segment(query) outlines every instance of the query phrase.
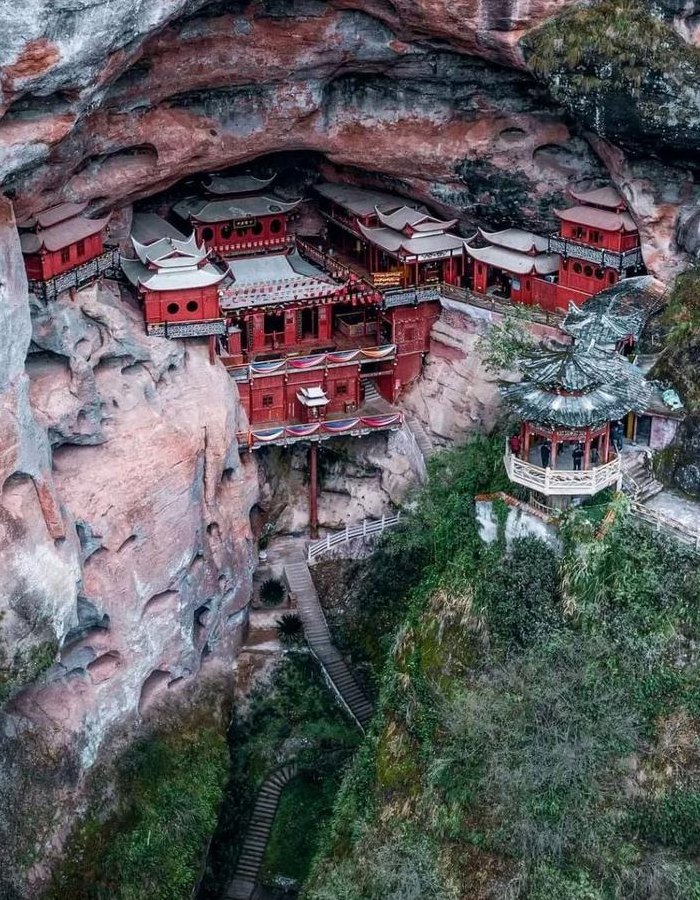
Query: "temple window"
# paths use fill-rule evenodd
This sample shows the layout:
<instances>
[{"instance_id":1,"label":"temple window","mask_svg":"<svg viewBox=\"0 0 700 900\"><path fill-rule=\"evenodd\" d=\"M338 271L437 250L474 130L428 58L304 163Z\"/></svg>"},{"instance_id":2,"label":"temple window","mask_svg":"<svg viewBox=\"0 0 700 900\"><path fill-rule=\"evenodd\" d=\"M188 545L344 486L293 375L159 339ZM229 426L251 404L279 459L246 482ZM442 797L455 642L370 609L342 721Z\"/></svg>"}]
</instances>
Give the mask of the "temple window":
<instances>
[{"instance_id":1,"label":"temple window","mask_svg":"<svg viewBox=\"0 0 700 900\"><path fill-rule=\"evenodd\" d=\"M76 245L76 253L79 258L85 255L85 240L79 240Z\"/></svg>"},{"instance_id":2,"label":"temple window","mask_svg":"<svg viewBox=\"0 0 700 900\"><path fill-rule=\"evenodd\" d=\"M264 321L264 334L270 334L279 333L284 331L284 323L285 321L283 313L266 313Z\"/></svg>"},{"instance_id":3,"label":"temple window","mask_svg":"<svg viewBox=\"0 0 700 900\"><path fill-rule=\"evenodd\" d=\"M615 272L611 271L608 276L608 280L610 285L614 285L616 283L616 279Z\"/></svg>"},{"instance_id":4,"label":"temple window","mask_svg":"<svg viewBox=\"0 0 700 900\"><path fill-rule=\"evenodd\" d=\"M251 230L252 230L253 235L258 235L262 234L263 230L263 226L261 222L257 221L253 226Z\"/></svg>"},{"instance_id":5,"label":"temple window","mask_svg":"<svg viewBox=\"0 0 700 900\"><path fill-rule=\"evenodd\" d=\"M348 383L344 381L342 382L337 382L335 388L335 392L336 396L347 395L348 391Z\"/></svg>"},{"instance_id":6,"label":"temple window","mask_svg":"<svg viewBox=\"0 0 700 900\"><path fill-rule=\"evenodd\" d=\"M591 231L590 234L590 240L593 242L598 242L601 240L601 236L599 231Z\"/></svg>"},{"instance_id":7,"label":"temple window","mask_svg":"<svg viewBox=\"0 0 700 900\"><path fill-rule=\"evenodd\" d=\"M199 308L199 302L192 300L186 303L186 307L187 311L192 312L196 312Z\"/></svg>"},{"instance_id":8,"label":"temple window","mask_svg":"<svg viewBox=\"0 0 700 900\"><path fill-rule=\"evenodd\" d=\"M583 270L582 264L580 263L574 263L573 268L574 272L577 274L581 274Z\"/></svg>"},{"instance_id":9,"label":"temple window","mask_svg":"<svg viewBox=\"0 0 700 900\"><path fill-rule=\"evenodd\" d=\"M70 247L66 247L61 249L60 254L61 263L68 263L70 260Z\"/></svg>"},{"instance_id":10,"label":"temple window","mask_svg":"<svg viewBox=\"0 0 700 900\"><path fill-rule=\"evenodd\" d=\"M244 237L248 235L248 228L239 228L235 230L238 237Z\"/></svg>"},{"instance_id":11,"label":"temple window","mask_svg":"<svg viewBox=\"0 0 700 900\"><path fill-rule=\"evenodd\" d=\"M261 402L263 408L269 408L273 406L274 400L274 395L264 395Z\"/></svg>"},{"instance_id":12,"label":"temple window","mask_svg":"<svg viewBox=\"0 0 700 900\"><path fill-rule=\"evenodd\" d=\"M270 223L269 227L271 233L276 234L280 233L282 229L282 223L280 219L273 219Z\"/></svg>"},{"instance_id":13,"label":"temple window","mask_svg":"<svg viewBox=\"0 0 700 900\"><path fill-rule=\"evenodd\" d=\"M178 303L172 302L167 305L167 312L171 315L175 315L180 311L180 307Z\"/></svg>"},{"instance_id":14,"label":"temple window","mask_svg":"<svg viewBox=\"0 0 700 900\"><path fill-rule=\"evenodd\" d=\"M221 226L221 238L227 239L232 236L233 231L233 227L229 222Z\"/></svg>"},{"instance_id":15,"label":"temple window","mask_svg":"<svg viewBox=\"0 0 700 900\"><path fill-rule=\"evenodd\" d=\"M205 227L202 231L202 239L205 241L211 241L214 236L214 230L210 227Z\"/></svg>"},{"instance_id":16,"label":"temple window","mask_svg":"<svg viewBox=\"0 0 700 900\"><path fill-rule=\"evenodd\" d=\"M584 273L585 277L589 278L593 276L593 270L591 266L587 265L584 269Z\"/></svg>"},{"instance_id":17,"label":"temple window","mask_svg":"<svg viewBox=\"0 0 700 900\"><path fill-rule=\"evenodd\" d=\"M603 280L605 276L605 271L601 268L597 268L595 271L595 278L598 280Z\"/></svg>"}]
</instances>

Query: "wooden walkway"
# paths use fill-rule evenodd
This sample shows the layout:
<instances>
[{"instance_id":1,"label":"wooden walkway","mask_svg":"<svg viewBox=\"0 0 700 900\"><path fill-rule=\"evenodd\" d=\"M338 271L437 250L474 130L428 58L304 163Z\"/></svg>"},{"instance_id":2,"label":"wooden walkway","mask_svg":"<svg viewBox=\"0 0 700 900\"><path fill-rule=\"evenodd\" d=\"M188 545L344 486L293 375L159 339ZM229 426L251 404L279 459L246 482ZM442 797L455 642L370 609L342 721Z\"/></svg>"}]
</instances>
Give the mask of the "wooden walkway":
<instances>
[{"instance_id":1,"label":"wooden walkway","mask_svg":"<svg viewBox=\"0 0 700 900\"><path fill-rule=\"evenodd\" d=\"M302 621L307 640L312 651L319 661L332 689L363 731L370 721L372 714L372 705L358 684L345 661L333 643L327 623L307 564L304 558L300 555L289 559L285 564L285 573L290 591L296 599L298 613Z\"/></svg>"},{"instance_id":2,"label":"wooden walkway","mask_svg":"<svg viewBox=\"0 0 700 900\"><path fill-rule=\"evenodd\" d=\"M233 880L224 896L224 900L251 900L256 887L260 869L282 791L287 784L299 772L295 763L280 769L271 775L263 785L256 800L251 819L243 844Z\"/></svg>"}]
</instances>

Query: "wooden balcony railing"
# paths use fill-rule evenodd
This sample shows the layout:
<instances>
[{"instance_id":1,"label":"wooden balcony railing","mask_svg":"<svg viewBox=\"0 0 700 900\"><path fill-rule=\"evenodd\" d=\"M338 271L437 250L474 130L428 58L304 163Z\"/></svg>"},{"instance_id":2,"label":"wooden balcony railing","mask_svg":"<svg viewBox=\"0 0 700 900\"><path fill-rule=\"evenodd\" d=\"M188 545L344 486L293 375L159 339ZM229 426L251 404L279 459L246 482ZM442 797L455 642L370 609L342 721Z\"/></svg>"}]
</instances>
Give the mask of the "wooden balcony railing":
<instances>
[{"instance_id":1,"label":"wooden balcony railing","mask_svg":"<svg viewBox=\"0 0 700 900\"><path fill-rule=\"evenodd\" d=\"M601 248L597 248L552 234L549 238L549 252L558 253L564 256L579 259L604 268L611 268L621 273L629 268L637 268L644 264L640 247L620 252Z\"/></svg>"},{"instance_id":2,"label":"wooden balcony railing","mask_svg":"<svg viewBox=\"0 0 700 900\"><path fill-rule=\"evenodd\" d=\"M606 488L614 485L619 490L621 486L622 476L621 460L618 455L611 462L581 471L544 468L514 456L506 442L504 465L509 479L513 482L547 496L591 496Z\"/></svg>"}]
</instances>

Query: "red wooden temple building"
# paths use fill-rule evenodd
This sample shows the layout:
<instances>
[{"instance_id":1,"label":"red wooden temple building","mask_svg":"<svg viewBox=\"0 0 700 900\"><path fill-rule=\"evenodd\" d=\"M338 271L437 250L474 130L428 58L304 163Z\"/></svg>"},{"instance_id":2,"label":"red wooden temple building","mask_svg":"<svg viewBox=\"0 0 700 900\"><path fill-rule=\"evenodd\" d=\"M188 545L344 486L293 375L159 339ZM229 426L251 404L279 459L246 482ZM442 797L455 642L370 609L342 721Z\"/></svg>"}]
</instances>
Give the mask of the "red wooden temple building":
<instances>
[{"instance_id":1,"label":"red wooden temple building","mask_svg":"<svg viewBox=\"0 0 700 900\"><path fill-rule=\"evenodd\" d=\"M640 274L643 270L639 233L635 222L627 211L625 202L611 186L584 192L569 191L576 205L568 209L554 211L561 223L559 234L547 238L519 229L508 229L498 232L490 232L480 229L476 240L468 243L467 252L473 261L472 286L477 293L492 293L518 302L536 304L550 310L566 310L571 302L580 305L599 292L617 283L620 279Z\"/></svg>"},{"instance_id":2,"label":"red wooden temple building","mask_svg":"<svg viewBox=\"0 0 700 900\"><path fill-rule=\"evenodd\" d=\"M558 309L557 289L556 285L561 259L558 254L549 252L549 239L524 230L511 228L496 232L489 232L480 228L477 235L480 246L466 245L466 251L473 261L472 282L474 291L483 294L494 292L515 302L540 305L545 308Z\"/></svg>"},{"instance_id":3,"label":"red wooden temple building","mask_svg":"<svg viewBox=\"0 0 700 900\"><path fill-rule=\"evenodd\" d=\"M315 186L321 200L321 211L328 224L329 239L334 246L359 262L370 279L378 288L397 288L439 283L460 284L465 270L464 240L449 232L456 227L458 220L443 221L432 216L423 206L412 204L397 196L352 186L327 183Z\"/></svg>"},{"instance_id":4,"label":"red wooden temple building","mask_svg":"<svg viewBox=\"0 0 700 900\"><path fill-rule=\"evenodd\" d=\"M342 282L333 279L295 253L229 261L230 279L220 292L221 309L229 323L226 347L221 356L237 382L240 396L251 425L308 423L359 411L365 400L364 381L371 377L378 391L391 400L396 347L383 341L381 326L381 295L357 278ZM316 391L313 404L303 392L310 390Z\"/></svg>"},{"instance_id":5,"label":"red wooden temple building","mask_svg":"<svg viewBox=\"0 0 700 900\"><path fill-rule=\"evenodd\" d=\"M569 191L577 205L565 210L554 212L560 220L560 234L550 238L550 250L561 254L562 262L559 273L558 303L564 308L570 300L579 304L600 291L615 284L621 279L642 273L643 264L638 228L628 211L625 202L614 188L609 186L585 192Z\"/></svg>"},{"instance_id":6,"label":"red wooden temple building","mask_svg":"<svg viewBox=\"0 0 700 900\"><path fill-rule=\"evenodd\" d=\"M114 263L111 251L105 253L104 232L110 216L94 219L83 215L88 203L66 203L49 208L18 224L22 252L31 290L46 299L55 298L61 291L79 287L102 274L112 270Z\"/></svg>"},{"instance_id":7,"label":"red wooden temple building","mask_svg":"<svg viewBox=\"0 0 700 900\"><path fill-rule=\"evenodd\" d=\"M135 256L131 259L122 257L121 264L123 272L137 291L142 301L148 334L178 338L225 334L225 323L220 312L218 287L225 274L209 261L209 252L198 243L194 234L187 238L164 220L154 214L137 214L134 218L131 238Z\"/></svg>"},{"instance_id":8,"label":"red wooden temple building","mask_svg":"<svg viewBox=\"0 0 700 900\"><path fill-rule=\"evenodd\" d=\"M198 242L222 256L248 255L279 252L292 245L293 239L288 233L288 217L299 207L301 200L287 202L266 191L275 178L261 179L246 175L228 177L212 175L205 184L205 189L210 196L205 198L187 198L174 205L172 212L177 220L193 229Z\"/></svg>"}]
</instances>

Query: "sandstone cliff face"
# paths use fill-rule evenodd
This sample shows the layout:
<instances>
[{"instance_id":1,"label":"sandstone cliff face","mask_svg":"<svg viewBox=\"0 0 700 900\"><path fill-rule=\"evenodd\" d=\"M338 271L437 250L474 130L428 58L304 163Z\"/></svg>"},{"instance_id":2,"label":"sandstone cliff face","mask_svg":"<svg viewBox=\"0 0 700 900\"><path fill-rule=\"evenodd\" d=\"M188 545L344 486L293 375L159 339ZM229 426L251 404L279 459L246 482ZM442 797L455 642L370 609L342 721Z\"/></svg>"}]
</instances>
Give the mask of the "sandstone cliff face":
<instances>
[{"instance_id":1,"label":"sandstone cliff face","mask_svg":"<svg viewBox=\"0 0 700 900\"><path fill-rule=\"evenodd\" d=\"M19 216L64 199L91 201L94 210L118 206L113 235L126 236L131 201L158 193L190 175L248 162L277 151L295 151L297 160L322 158L347 178L401 192L459 216L463 227L519 225L547 231L567 186L614 181L629 202L642 231L646 263L660 278L670 278L700 248L700 194L693 175L698 122L697 86L693 84L700 9L693 0L667 0L653 4L656 26L688 65L679 69L656 55L650 92L656 103L643 103L634 84L609 75L603 103L595 105L568 70L536 68L531 49L580 4L571 0L39 0L0 5L0 179ZM179 690L234 652L248 597L251 561L248 513L258 494L287 531L304 526L305 486L298 456L283 480L274 461L259 480L252 461L239 462L234 444L239 414L234 389L221 369L209 366L202 348L144 338L140 313L112 290L90 290L30 309L10 206L0 206L0 566L0 669L8 672L0 731L0 806L15 812L0 821L0 835L10 857L42 840L48 857L77 805L72 791L117 730L132 727L164 693ZM406 401L440 444L491 425L497 413L495 387L479 367L474 324L447 316L438 325L425 381ZM387 462L382 441L368 443L353 457L326 459L320 515L327 526L378 513L406 489L410 475L401 448L394 447ZM43 813L47 796L60 815Z\"/></svg>"},{"instance_id":2,"label":"sandstone cliff face","mask_svg":"<svg viewBox=\"0 0 700 900\"><path fill-rule=\"evenodd\" d=\"M255 465L239 461L236 440L239 412L235 389L222 367L211 367L205 347L145 338L140 312L120 297L116 286L94 287L34 309L31 350L24 364L31 333L28 297L15 232L6 207L0 243L3 264L1 402L2 427L0 533L0 647L5 705L0 721L0 753L6 762L0 775L0 844L5 858L16 864L19 854L48 858L79 804L81 780L117 731L132 730L164 693L186 689L209 668L232 664L245 624L252 568L249 510L258 495Z\"/></svg>"},{"instance_id":3,"label":"sandstone cliff face","mask_svg":"<svg viewBox=\"0 0 700 900\"><path fill-rule=\"evenodd\" d=\"M22 213L62 197L90 199L102 207L155 193L191 173L218 169L281 150L316 150L335 163L368 171L389 185L460 214L467 230L476 221L491 227L514 223L545 230L552 226L551 207L560 204L565 185L614 178L640 221L648 264L659 277L668 277L686 262L682 250L695 251L697 240L676 242L676 235L697 213L698 192L688 171L697 119L697 98L687 68L663 64L663 47L656 55L651 88L663 102L641 104L625 78L606 78L615 88L616 120L571 89L556 69L540 88L531 73L531 41L578 4L556 0L458 0L449 4L443 0L238 0L226 3L201 0L93 0L89 2L30 0L18 9L6 10L0 45L3 116L0 120L0 172ZM666 42L691 57L697 10L694 2L655 4L668 18L658 26ZM672 104L663 138L678 164L648 163L650 140L659 141L657 122L667 102ZM611 124L627 121L627 153L620 159L593 138L598 133L614 139L621 134ZM562 102L583 121L586 131L561 111Z\"/></svg>"}]
</instances>

